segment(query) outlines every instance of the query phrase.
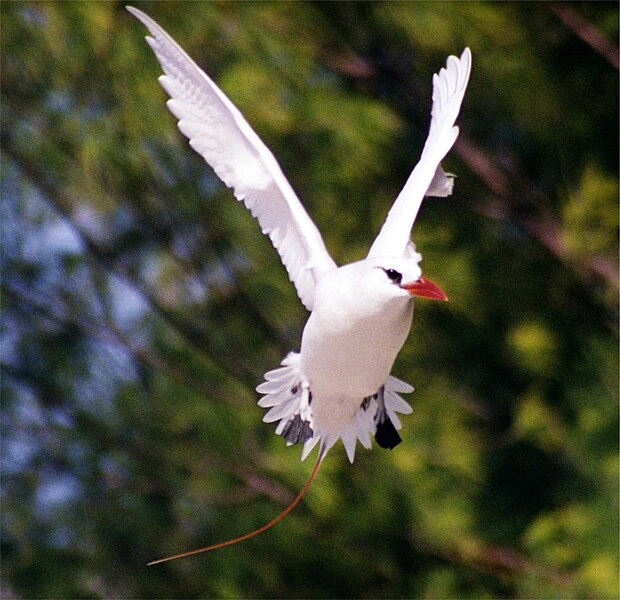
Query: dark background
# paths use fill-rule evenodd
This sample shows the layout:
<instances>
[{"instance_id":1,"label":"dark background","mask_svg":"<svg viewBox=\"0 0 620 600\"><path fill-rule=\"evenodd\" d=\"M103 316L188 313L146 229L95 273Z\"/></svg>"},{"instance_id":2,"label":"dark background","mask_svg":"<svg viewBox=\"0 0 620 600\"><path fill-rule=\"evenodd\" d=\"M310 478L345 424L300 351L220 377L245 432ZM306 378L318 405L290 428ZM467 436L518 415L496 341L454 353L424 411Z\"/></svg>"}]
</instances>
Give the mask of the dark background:
<instances>
[{"instance_id":1,"label":"dark background","mask_svg":"<svg viewBox=\"0 0 620 600\"><path fill-rule=\"evenodd\" d=\"M236 536L269 520L298 492L311 468L264 423L254 388L291 348L297 350L306 314L268 240L176 129L156 79L161 72L143 37L147 31L116 2L4 2L0 3L2 43L2 597L183 598L197 597L604 598L617 597L618 541L618 52L618 3L356 2L134 3L165 27L231 97L275 154L339 264L362 258L420 154L429 124L431 75L468 44L474 53L472 77L459 120L462 135L443 166L458 175L453 198L426 200L413 231L425 274L448 292L451 303L418 302L412 331L393 372L416 386L397 450L360 450L351 466L340 444L331 452L305 500L286 520L260 538L211 554L147 569L146 561Z\"/></svg>"}]
</instances>

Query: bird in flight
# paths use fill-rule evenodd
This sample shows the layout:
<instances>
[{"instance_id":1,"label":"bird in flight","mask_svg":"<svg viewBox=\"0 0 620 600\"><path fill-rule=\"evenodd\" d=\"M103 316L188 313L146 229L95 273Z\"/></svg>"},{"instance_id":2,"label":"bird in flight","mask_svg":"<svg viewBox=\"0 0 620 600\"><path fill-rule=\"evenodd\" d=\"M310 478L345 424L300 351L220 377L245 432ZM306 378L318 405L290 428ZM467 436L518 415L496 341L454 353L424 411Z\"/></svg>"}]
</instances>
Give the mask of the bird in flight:
<instances>
[{"instance_id":1,"label":"bird in flight","mask_svg":"<svg viewBox=\"0 0 620 600\"><path fill-rule=\"evenodd\" d=\"M372 436L380 447L392 449L401 442L399 414L410 414L412 408L398 394L412 392L414 388L390 374L394 362L408 335L413 317L414 297L447 301L446 293L423 276L419 264L421 258L409 236L424 196L446 197L453 192L453 176L444 172L440 163L455 143L459 130L455 124L468 83L471 66L471 51L466 47L460 57L449 56L445 67L434 75L430 130L420 159L394 203L365 259L339 267L329 255L320 233L289 184L275 158L231 101L159 25L136 7L126 8L149 29L147 40L164 72L158 80L170 98L166 103L192 147L250 211L277 250L302 303L311 312L302 334L300 352L289 352L278 368L267 372L257 391L264 395L257 404L268 409L263 421L278 422L275 432L291 444L303 444L302 461L318 443L318 458L306 483L294 501L273 520L257 530L231 540L148 563L158 563L237 543L269 528L292 510L303 497L328 450L340 439L351 463L354 459L357 441L370 449Z\"/></svg>"}]
</instances>

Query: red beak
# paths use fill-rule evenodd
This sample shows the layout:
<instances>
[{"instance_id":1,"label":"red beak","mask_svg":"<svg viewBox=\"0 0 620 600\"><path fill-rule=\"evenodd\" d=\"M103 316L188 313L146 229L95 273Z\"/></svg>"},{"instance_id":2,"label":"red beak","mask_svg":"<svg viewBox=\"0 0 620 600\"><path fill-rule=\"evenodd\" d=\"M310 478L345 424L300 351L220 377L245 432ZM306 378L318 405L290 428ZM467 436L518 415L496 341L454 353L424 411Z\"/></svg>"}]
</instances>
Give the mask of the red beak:
<instances>
[{"instance_id":1,"label":"red beak","mask_svg":"<svg viewBox=\"0 0 620 600\"><path fill-rule=\"evenodd\" d=\"M447 301L448 298L444 291L432 282L421 277L418 280L408 283L401 284L401 288L405 289L413 296L437 300Z\"/></svg>"}]
</instances>

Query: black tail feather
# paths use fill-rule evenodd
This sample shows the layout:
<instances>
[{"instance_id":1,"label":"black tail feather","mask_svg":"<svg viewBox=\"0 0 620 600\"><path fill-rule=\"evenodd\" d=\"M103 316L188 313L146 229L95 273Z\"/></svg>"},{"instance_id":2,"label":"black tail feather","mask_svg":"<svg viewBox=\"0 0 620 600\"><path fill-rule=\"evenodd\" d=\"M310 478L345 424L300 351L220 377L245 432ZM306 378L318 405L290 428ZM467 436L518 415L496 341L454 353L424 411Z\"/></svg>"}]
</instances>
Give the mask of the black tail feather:
<instances>
[{"instance_id":1,"label":"black tail feather","mask_svg":"<svg viewBox=\"0 0 620 600\"><path fill-rule=\"evenodd\" d=\"M375 434L375 439L379 446L383 448L392 449L402 442L402 440L392 422L387 415L383 415L383 418L378 421Z\"/></svg>"}]
</instances>

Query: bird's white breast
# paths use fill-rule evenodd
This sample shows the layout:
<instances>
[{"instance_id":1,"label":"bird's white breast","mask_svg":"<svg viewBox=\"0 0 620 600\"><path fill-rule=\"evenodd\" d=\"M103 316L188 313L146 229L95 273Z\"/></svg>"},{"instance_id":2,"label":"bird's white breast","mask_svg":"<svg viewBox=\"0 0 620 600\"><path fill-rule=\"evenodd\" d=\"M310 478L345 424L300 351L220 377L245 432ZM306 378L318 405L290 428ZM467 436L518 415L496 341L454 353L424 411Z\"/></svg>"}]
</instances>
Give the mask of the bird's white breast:
<instances>
[{"instance_id":1,"label":"bird's white breast","mask_svg":"<svg viewBox=\"0 0 620 600\"><path fill-rule=\"evenodd\" d=\"M389 288L377 289L374 276L362 262L340 268L321 279L317 285L314 309L304 329L301 347L301 371L309 383L314 397L349 398L356 401L356 409L362 399L375 393L386 381L395 359L409 332L413 313L413 300L405 294L394 293Z\"/></svg>"}]
</instances>

